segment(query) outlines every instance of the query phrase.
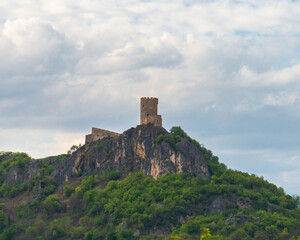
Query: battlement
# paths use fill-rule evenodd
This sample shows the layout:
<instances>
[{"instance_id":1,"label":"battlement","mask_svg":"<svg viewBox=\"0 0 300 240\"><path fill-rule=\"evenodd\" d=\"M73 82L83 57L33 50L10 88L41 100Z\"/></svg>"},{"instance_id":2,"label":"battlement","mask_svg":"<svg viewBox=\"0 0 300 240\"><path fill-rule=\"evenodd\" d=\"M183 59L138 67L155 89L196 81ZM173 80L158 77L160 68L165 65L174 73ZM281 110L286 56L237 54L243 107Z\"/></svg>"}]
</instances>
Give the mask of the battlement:
<instances>
[{"instance_id":1,"label":"battlement","mask_svg":"<svg viewBox=\"0 0 300 240\"><path fill-rule=\"evenodd\" d=\"M86 134L86 139L85 143L88 144L90 143L106 137L117 137L121 134L114 132L102 129L92 127L92 133L87 135Z\"/></svg>"},{"instance_id":2,"label":"battlement","mask_svg":"<svg viewBox=\"0 0 300 240\"><path fill-rule=\"evenodd\" d=\"M162 120L161 115L158 115L157 112L158 98L152 97L143 97L141 98L140 115L140 124L144 124L145 125L149 123L153 124L156 126L162 126Z\"/></svg>"},{"instance_id":3,"label":"battlement","mask_svg":"<svg viewBox=\"0 0 300 240\"><path fill-rule=\"evenodd\" d=\"M154 97L142 97L141 100L154 100L158 102L158 98Z\"/></svg>"}]
</instances>

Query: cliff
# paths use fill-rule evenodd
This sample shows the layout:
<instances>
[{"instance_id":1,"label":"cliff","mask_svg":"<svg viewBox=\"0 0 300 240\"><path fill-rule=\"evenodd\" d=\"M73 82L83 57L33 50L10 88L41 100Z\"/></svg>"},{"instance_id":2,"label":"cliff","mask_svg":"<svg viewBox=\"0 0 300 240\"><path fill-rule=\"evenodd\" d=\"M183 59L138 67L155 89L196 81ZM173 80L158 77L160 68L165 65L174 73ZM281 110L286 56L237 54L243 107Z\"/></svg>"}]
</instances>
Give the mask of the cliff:
<instances>
[{"instance_id":1,"label":"cliff","mask_svg":"<svg viewBox=\"0 0 300 240\"><path fill-rule=\"evenodd\" d=\"M171 173L178 173L185 172L193 174L195 176L201 176L209 179L210 176L207 164L198 148L192 143L185 138L181 138L175 147L168 142L166 137L169 133L163 128L150 124L146 125L139 125L126 131L119 136L115 137L106 137L83 146L71 155L65 155L63 160L57 162L53 156L47 159L48 163L54 166L51 176L59 183L70 180L81 172L87 175L97 174L102 175L109 171L117 171L122 176L126 176L130 172L143 171L147 176L151 176L156 179L161 175ZM6 182L10 185L22 183L29 180L38 174L40 160L31 162L24 170L19 171L18 166L13 167L7 174ZM160 136L161 140L157 141Z\"/></svg>"}]
</instances>

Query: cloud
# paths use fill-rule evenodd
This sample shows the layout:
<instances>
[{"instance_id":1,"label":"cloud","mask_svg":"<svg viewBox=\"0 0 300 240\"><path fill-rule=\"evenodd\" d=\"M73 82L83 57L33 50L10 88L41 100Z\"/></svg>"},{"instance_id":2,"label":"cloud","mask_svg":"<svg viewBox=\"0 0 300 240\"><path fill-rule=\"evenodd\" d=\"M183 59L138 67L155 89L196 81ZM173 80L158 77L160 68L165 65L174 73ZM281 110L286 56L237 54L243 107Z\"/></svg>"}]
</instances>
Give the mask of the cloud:
<instances>
[{"instance_id":1,"label":"cloud","mask_svg":"<svg viewBox=\"0 0 300 240\"><path fill-rule=\"evenodd\" d=\"M5 60L0 67L0 76L7 78L9 77L21 75L22 77L38 75L54 75L65 71L71 65L74 60L72 45L65 37L64 34L60 33L51 26L51 24L44 22L36 18L25 19L19 18L15 20L7 20L3 25L0 34L0 54Z\"/></svg>"},{"instance_id":2,"label":"cloud","mask_svg":"<svg viewBox=\"0 0 300 240\"><path fill-rule=\"evenodd\" d=\"M83 132L79 133L66 132L62 133L56 133L46 130L21 129L15 128L8 129L0 129L0 143L1 147L0 151L25 152L29 153L33 157L37 158L41 158L47 156L55 155L58 153L62 154L67 152L72 145L84 144L84 137L85 137Z\"/></svg>"},{"instance_id":3,"label":"cloud","mask_svg":"<svg viewBox=\"0 0 300 240\"><path fill-rule=\"evenodd\" d=\"M168 40L168 36L163 35L159 38L147 39L143 39L137 43L129 43L121 48L115 49L104 56L96 58L83 58L77 66L77 70L78 74L110 74L115 73L121 71L127 71L134 70L138 71L144 68L168 68L177 66L182 60L182 56L179 51L175 47L170 44Z\"/></svg>"},{"instance_id":4,"label":"cloud","mask_svg":"<svg viewBox=\"0 0 300 240\"><path fill-rule=\"evenodd\" d=\"M290 67L279 70L274 70L272 69L263 73L257 73L250 69L246 66L242 66L237 74L236 79L242 84L240 85L251 86L259 87L262 86L274 86L291 84L299 79L300 75L300 64L298 64Z\"/></svg>"}]
</instances>

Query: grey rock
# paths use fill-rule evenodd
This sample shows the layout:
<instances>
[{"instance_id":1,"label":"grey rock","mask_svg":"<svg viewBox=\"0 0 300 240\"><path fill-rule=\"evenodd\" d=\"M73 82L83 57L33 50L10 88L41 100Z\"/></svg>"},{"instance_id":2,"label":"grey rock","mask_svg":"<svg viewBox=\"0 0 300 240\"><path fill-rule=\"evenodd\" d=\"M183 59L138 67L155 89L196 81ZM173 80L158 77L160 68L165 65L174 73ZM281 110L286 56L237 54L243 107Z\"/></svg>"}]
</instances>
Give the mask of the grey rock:
<instances>
[{"instance_id":1,"label":"grey rock","mask_svg":"<svg viewBox=\"0 0 300 240\"><path fill-rule=\"evenodd\" d=\"M233 194L224 199L222 196L215 196L210 205L208 209L208 214L213 215L218 212L222 213L229 209L238 208L246 208L251 207L250 203L244 201L237 196Z\"/></svg>"},{"instance_id":2,"label":"grey rock","mask_svg":"<svg viewBox=\"0 0 300 240\"><path fill-rule=\"evenodd\" d=\"M136 171L143 171L147 176L151 176L156 179L161 175L171 173L175 173L186 172L194 174L196 176L201 176L206 178L210 177L207 164L198 148L186 139L181 139L179 151L174 150L165 140L160 143L155 142L157 136L161 133L165 135L169 133L163 128L150 125L140 125L126 131L118 137L114 138L105 138L84 146L76 152L69 158L54 169L52 176L59 181L70 179L80 171L84 171L86 175L96 174L101 174L108 171L114 170L119 172L122 176L126 176L129 172Z\"/></svg>"},{"instance_id":3,"label":"grey rock","mask_svg":"<svg viewBox=\"0 0 300 240\"><path fill-rule=\"evenodd\" d=\"M26 165L24 169L20 169L17 165L11 168L8 172L6 178L6 183L10 186L12 186L14 184L21 184L25 182L27 182L38 174L40 168L39 167L39 161L33 161Z\"/></svg>"},{"instance_id":4,"label":"grey rock","mask_svg":"<svg viewBox=\"0 0 300 240\"><path fill-rule=\"evenodd\" d=\"M106 137L100 140L84 145L71 155L65 155L65 159L60 162L55 161L55 157L48 157L46 161L54 166L51 176L60 184L70 180L76 176L82 171L85 175L100 174L113 170L118 171L121 176L126 176L129 172L142 171L148 176L151 176L156 179L163 174L187 172L197 176L201 176L209 179L210 175L207 164L198 148L192 143L187 140L182 138L179 144L180 150L175 150L168 142L164 141L156 143L156 139L159 134L165 135L169 133L163 128L149 124L147 125L139 125L126 131L117 137ZM40 162L42 159L31 161L22 171L16 166L9 170L6 179L9 185L16 183L20 184L24 182L27 182L38 174L40 169Z\"/></svg>"}]
</instances>

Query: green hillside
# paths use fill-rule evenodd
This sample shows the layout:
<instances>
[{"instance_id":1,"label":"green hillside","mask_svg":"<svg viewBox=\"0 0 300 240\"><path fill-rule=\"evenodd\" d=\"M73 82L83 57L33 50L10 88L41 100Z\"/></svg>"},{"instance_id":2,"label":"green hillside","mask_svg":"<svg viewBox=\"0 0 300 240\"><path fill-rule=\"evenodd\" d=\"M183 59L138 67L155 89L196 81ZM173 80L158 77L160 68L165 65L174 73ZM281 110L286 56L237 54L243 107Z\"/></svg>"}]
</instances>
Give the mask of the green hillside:
<instances>
[{"instance_id":1,"label":"green hillside","mask_svg":"<svg viewBox=\"0 0 300 240\"><path fill-rule=\"evenodd\" d=\"M156 180L146 176L141 172L130 173L126 178L120 178L119 172L107 170L105 174L85 176L84 170L70 181L62 183L55 181L51 174L54 163L63 161L68 155L58 156L41 160L39 174L28 182L11 186L6 181L7 175L12 167L17 166L20 173L28 169L29 164L35 161L23 153L13 153L1 152L0 157L0 202L0 239L161 239L276 239L300 239L300 220L299 197L293 197L284 193L284 190L266 181L261 177L229 169L223 164L212 153L190 137L178 127L174 127L167 136L158 135L156 142L166 141L175 149L182 138L187 139L199 148L208 164L211 176L210 180L185 173L163 175Z\"/></svg>"}]
</instances>

